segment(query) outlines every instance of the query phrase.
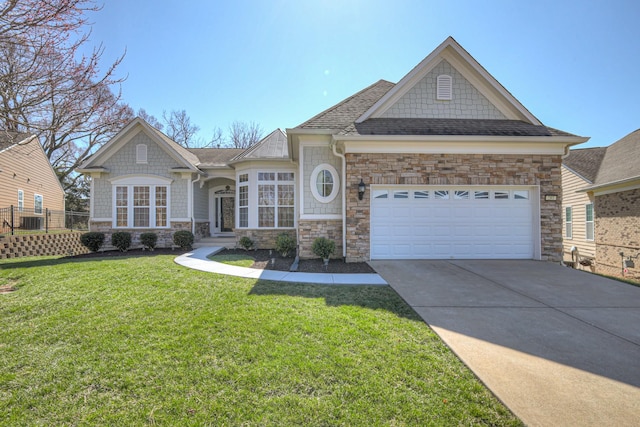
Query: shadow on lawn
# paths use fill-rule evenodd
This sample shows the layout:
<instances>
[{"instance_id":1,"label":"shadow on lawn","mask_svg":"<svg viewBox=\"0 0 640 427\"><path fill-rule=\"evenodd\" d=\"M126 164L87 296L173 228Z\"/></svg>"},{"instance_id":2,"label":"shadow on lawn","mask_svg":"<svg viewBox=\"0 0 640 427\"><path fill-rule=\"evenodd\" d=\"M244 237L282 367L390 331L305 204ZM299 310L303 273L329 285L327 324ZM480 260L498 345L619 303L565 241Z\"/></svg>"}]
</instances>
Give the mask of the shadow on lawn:
<instances>
[{"instance_id":1,"label":"shadow on lawn","mask_svg":"<svg viewBox=\"0 0 640 427\"><path fill-rule=\"evenodd\" d=\"M308 284L262 281L258 281L248 294L266 296L270 295L298 297L317 299L323 298L327 306L358 306L374 310L385 310L407 319L422 322L422 320L417 314L390 286L361 286Z\"/></svg>"},{"instance_id":2,"label":"shadow on lawn","mask_svg":"<svg viewBox=\"0 0 640 427\"><path fill-rule=\"evenodd\" d=\"M109 251L72 256L50 257L35 259L28 257L16 258L4 260L0 260L0 269L9 269L52 266L70 263L97 262L115 260L123 260L132 258L149 257L153 257L165 255L172 255L176 257L186 252L183 250L157 249L154 251L143 251L135 249L126 252L114 251Z\"/></svg>"}]
</instances>

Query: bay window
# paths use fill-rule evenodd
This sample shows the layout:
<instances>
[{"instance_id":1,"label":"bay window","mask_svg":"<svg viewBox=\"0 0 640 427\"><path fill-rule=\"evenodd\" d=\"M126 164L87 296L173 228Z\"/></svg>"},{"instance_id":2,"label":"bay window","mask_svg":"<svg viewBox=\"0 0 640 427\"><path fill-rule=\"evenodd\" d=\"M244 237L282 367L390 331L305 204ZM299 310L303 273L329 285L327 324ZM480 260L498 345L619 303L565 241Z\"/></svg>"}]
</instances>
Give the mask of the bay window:
<instances>
[{"instance_id":1,"label":"bay window","mask_svg":"<svg viewBox=\"0 0 640 427\"><path fill-rule=\"evenodd\" d=\"M257 200L258 228L290 228L294 227L294 211L295 199L294 172L258 172ZM240 210L240 221L241 227L243 222L243 194L241 185L239 202Z\"/></svg>"}]
</instances>

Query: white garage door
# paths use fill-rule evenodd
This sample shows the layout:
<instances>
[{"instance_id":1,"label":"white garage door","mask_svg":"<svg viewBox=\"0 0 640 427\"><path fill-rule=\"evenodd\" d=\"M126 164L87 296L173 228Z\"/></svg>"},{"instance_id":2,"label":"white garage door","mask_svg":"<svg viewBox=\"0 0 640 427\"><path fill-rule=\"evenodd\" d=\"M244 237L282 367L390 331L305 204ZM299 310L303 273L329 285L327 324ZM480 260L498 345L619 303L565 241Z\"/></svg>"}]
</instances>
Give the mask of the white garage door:
<instances>
[{"instance_id":1,"label":"white garage door","mask_svg":"<svg viewBox=\"0 0 640 427\"><path fill-rule=\"evenodd\" d=\"M372 187L371 223L371 259L534 259L534 242L535 226L538 219L535 201L537 192L533 187L490 187L485 188L445 187L425 187L421 188L401 186L389 187Z\"/></svg>"}]
</instances>

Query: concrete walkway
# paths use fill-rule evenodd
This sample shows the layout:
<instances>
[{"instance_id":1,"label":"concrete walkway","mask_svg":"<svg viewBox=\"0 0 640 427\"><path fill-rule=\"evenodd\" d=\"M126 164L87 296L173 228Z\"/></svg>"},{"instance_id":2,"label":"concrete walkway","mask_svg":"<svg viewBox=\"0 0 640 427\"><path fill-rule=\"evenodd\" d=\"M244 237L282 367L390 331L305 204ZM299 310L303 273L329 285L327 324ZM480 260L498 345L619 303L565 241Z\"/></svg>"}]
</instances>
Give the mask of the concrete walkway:
<instances>
[{"instance_id":1,"label":"concrete walkway","mask_svg":"<svg viewBox=\"0 0 640 427\"><path fill-rule=\"evenodd\" d=\"M290 272L249 268L230 265L211 261L207 257L224 249L223 247L203 247L182 255L176 258L175 262L180 265L197 270L221 274L255 279L288 282L323 284L338 285L387 285L387 283L379 274L347 274L313 273Z\"/></svg>"},{"instance_id":2,"label":"concrete walkway","mask_svg":"<svg viewBox=\"0 0 640 427\"><path fill-rule=\"evenodd\" d=\"M457 261L375 261L370 263L480 379L526 424L532 426L640 426L640 288L554 264L536 261L517 261L461 260Z\"/></svg>"}]
</instances>

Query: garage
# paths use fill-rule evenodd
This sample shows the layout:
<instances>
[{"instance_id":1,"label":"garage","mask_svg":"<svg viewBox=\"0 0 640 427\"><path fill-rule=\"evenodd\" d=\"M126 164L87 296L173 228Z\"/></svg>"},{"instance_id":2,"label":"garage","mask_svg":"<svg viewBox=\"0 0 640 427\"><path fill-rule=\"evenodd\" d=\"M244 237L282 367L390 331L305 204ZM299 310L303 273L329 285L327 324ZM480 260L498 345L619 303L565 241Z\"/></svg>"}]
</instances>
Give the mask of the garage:
<instances>
[{"instance_id":1,"label":"garage","mask_svg":"<svg viewBox=\"0 0 640 427\"><path fill-rule=\"evenodd\" d=\"M371 259L537 259L536 239L539 221L537 197L537 187L517 187L513 186L495 187L427 186L423 187L393 186L388 187L372 186L371 217Z\"/></svg>"}]
</instances>

